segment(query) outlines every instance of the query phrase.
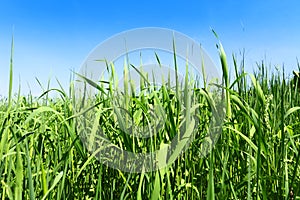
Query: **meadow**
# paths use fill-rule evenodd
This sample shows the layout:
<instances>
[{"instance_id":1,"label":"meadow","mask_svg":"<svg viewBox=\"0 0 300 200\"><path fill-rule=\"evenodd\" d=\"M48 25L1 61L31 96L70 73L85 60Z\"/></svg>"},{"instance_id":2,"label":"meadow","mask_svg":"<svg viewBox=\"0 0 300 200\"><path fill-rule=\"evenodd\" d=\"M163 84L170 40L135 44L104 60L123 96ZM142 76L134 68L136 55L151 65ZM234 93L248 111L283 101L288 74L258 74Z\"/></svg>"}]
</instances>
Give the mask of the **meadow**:
<instances>
[{"instance_id":1,"label":"meadow","mask_svg":"<svg viewBox=\"0 0 300 200\"><path fill-rule=\"evenodd\" d=\"M140 90L148 92L138 94L130 93L127 97L125 107L132 118L132 123L141 124L151 117L149 110L152 104L157 104L166 112L166 119L163 130L157 132L154 140L144 139L137 139L124 133L121 122L118 117L114 117L111 101L114 89L114 73L111 69L112 81L99 83L86 81L98 89L99 93L93 101L86 100L90 109L78 112L74 103L76 96L74 90L75 81L71 77L69 91L62 88L48 88L37 98L30 94L23 96L20 91L13 93L12 88L13 63L11 58L9 92L7 98L0 99L0 199L7 199L154 199L293 199L300 199L300 166L299 162L300 132L300 94L298 84L290 80L289 75L280 70L270 72L268 65L260 61L253 75L245 72L244 59L232 56L234 66L228 66L228 60L222 47L219 46L220 59L222 66L223 84L217 87L223 90L224 104L224 119L220 128L222 132L214 147L206 156L202 156L199 150L204 139L203 133L207 133L217 103L213 93L208 88L208 84L203 88L196 84L190 85L191 92L186 87L180 88L163 87L159 89L147 87L146 77ZM82 125L96 122L105 132L112 143L124 149L135 152L156 150L163 144L169 143L179 130L188 129L187 124L191 123L190 112L195 112L199 122L189 148L176 159L174 163L156 171L140 173L131 173L111 168L99 161L93 152L88 151L80 136L84 130ZM188 103L198 104L193 110L188 110ZM229 74L229 68L235 72L233 78ZM90 138L93 129L83 137ZM50 93L56 93L58 97L52 98ZM91 109L98 115L94 115Z\"/></svg>"}]
</instances>

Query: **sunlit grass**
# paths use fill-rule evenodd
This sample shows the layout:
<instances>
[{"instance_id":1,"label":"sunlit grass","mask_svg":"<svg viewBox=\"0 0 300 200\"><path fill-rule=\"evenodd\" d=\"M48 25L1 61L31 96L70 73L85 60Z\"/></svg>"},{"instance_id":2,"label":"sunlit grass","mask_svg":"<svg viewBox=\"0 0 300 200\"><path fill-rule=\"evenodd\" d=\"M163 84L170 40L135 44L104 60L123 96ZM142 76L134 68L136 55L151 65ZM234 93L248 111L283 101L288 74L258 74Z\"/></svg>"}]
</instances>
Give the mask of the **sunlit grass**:
<instances>
[{"instance_id":1,"label":"sunlit grass","mask_svg":"<svg viewBox=\"0 0 300 200\"><path fill-rule=\"evenodd\" d=\"M263 62L259 64L257 72L252 75L245 72L243 61L233 57L234 66L228 66L225 51L219 44L220 56L223 70L226 116L223 123L221 135L211 153L203 157L199 149L204 137L203 133L207 132L214 107L213 94L206 88L191 86L193 95L189 96L189 89L165 87L158 89L147 87L147 80L143 80L140 94L128 94L127 99L121 102L133 119L133 123L142 124L151 119L151 105L158 104L165 111L167 120L163 131L154 134L154 139L135 138L123 133L120 128L121 118L114 116L111 101L114 90L113 78L109 83L101 83L96 86L100 91L95 101L87 98L85 102L99 114L93 116L90 111L77 113L75 104L74 83L71 82L68 94L61 88L47 90L38 98L12 93L12 79L13 59L11 59L9 92L8 99L0 99L0 185L0 199L150 199L289 199L290 190L293 186L294 199L300 199L300 169L299 165L300 129L300 92L287 79L287 75L281 72L269 73ZM87 151L80 138L81 131L78 120L89 116L90 122L83 119L81 123L91 123L91 128L96 120L105 131L112 143L131 151L152 151L168 143L179 129L189 128L183 123L187 116L185 106L191 102L198 105L197 112L199 123L190 148L171 165L158 171L139 173L129 173L107 167L97 160L91 152ZM235 69L235 78L230 82L228 67ZM59 97L51 98L47 95L51 92L56 92ZM124 87L130 88L131 86L125 77ZM147 131L156 131L152 123Z\"/></svg>"}]
</instances>

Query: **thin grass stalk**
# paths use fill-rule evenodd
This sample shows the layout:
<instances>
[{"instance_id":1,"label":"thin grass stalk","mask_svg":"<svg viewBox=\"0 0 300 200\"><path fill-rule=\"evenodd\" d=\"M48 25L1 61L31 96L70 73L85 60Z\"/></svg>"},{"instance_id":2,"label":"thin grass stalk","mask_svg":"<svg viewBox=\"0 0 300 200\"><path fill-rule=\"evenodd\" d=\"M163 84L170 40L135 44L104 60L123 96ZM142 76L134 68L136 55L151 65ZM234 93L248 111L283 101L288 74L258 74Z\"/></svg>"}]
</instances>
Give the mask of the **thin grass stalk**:
<instances>
[{"instance_id":1,"label":"thin grass stalk","mask_svg":"<svg viewBox=\"0 0 300 200\"><path fill-rule=\"evenodd\" d=\"M9 70L9 88L8 93L9 91L8 98L8 105L9 109L11 107L12 99L12 95L13 79L13 64L14 48L14 36L12 36L11 47L10 65Z\"/></svg>"}]
</instances>

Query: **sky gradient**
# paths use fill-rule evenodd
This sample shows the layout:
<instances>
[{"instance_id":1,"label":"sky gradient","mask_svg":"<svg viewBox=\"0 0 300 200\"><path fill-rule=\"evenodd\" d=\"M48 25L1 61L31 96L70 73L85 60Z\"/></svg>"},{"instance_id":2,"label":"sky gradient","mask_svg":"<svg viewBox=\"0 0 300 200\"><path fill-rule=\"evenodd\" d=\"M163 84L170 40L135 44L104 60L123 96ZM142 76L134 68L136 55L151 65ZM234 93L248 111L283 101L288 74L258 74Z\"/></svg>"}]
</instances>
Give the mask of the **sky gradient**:
<instances>
[{"instance_id":1,"label":"sky gradient","mask_svg":"<svg viewBox=\"0 0 300 200\"><path fill-rule=\"evenodd\" d=\"M57 88L56 77L64 86L68 85L70 75L72 70L79 71L81 65L93 48L106 39L120 32L135 28L148 27L159 27L173 29L189 36L199 42L211 57L217 66L221 70L216 44L218 41L213 34L211 28L217 32L229 59L234 52L240 60L240 52L245 50L246 68L249 73L256 68L256 62L266 61L273 70L277 66L282 67L283 62L288 73L297 68L297 58L300 54L300 28L299 1L289 1L270 0L262 1L231 1L227 0L219 1L155 1L94 1L90 0L82 1L76 0L70 1L46 0L42 1L34 0L1 0L0 5L0 95L6 96L8 89L9 65L12 36L14 36L14 93L20 84L23 95L29 92L29 85L34 96L43 93L36 80L36 76L45 88L50 77L53 86Z\"/></svg>"}]
</instances>

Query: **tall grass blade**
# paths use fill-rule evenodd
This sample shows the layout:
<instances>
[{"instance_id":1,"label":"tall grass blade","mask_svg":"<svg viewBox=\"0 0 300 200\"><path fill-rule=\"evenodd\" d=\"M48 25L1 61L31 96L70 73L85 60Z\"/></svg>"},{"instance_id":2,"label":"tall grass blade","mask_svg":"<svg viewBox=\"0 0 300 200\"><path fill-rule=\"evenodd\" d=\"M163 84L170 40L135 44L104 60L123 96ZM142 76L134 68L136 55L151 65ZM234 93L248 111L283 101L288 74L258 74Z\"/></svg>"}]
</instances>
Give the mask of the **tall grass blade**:
<instances>
[{"instance_id":1,"label":"tall grass blade","mask_svg":"<svg viewBox=\"0 0 300 200\"><path fill-rule=\"evenodd\" d=\"M13 64L14 48L14 38L12 35L11 48L11 54L10 61L9 76L9 88L8 93L9 91L8 98L8 107L10 107L12 102L12 95L13 79Z\"/></svg>"}]
</instances>

